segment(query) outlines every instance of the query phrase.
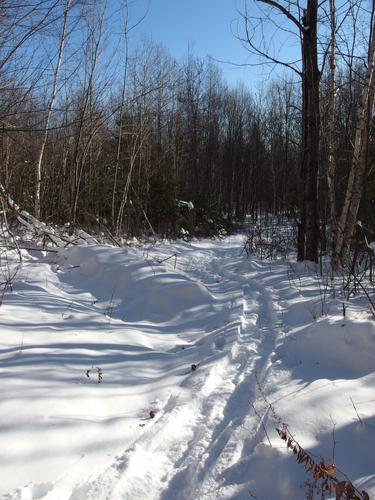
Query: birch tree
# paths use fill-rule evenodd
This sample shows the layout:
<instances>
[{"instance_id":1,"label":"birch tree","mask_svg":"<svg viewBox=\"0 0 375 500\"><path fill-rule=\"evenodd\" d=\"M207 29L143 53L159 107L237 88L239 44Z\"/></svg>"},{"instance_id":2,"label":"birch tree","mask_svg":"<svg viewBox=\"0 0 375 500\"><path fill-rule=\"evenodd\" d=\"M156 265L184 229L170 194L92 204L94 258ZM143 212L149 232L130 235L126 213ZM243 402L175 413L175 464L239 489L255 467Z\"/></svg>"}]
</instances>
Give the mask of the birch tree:
<instances>
[{"instance_id":1,"label":"birch tree","mask_svg":"<svg viewBox=\"0 0 375 500\"><path fill-rule=\"evenodd\" d=\"M47 106L46 115L44 123L44 129L42 141L36 165L35 173L36 175L35 202L35 216L40 219L41 201L42 166L44 153L48 138L48 131L51 117L57 93L57 86L61 65L64 47L67 34L68 15L72 4L72 0L65 0L63 14L63 22L60 35L57 59L53 74L51 94Z\"/></svg>"},{"instance_id":2,"label":"birch tree","mask_svg":"<svg viewBox=\"0 0 375 500\"><path fill-rule=\"evenodd\" d=\"M374 34L375 28L375 6L373 5L372 9L369 41L368 62L363 91L361 104L358 114L357 124L355 134L353 155L348 180L344 202L338 223L338 228L334 254L335 258L335 265L339 262L344 263L349 251L354 235L357 220L357 216L361 200L367 172L368 162L369 132L369 125L373 115L375 91L375 38Z\"/></svg>"},{"instance_id":3,"label":"birch tree","mask_svg":"<svg viewBox=\"0 0 375 500\"><path fill-rule=\"evenodd\" d=\"M327 145L328 155L327 178L328 194L330 215L331 233L331 242L332 262L336 262L335 249L337 233L336 204L335 179L336 173L335 147L336 123L336 97L335 78L336 60L335 56L336 46L336 17L335 0L329 0L330 24L329 68L328 81L328 107L327 111L328 117L328 130Z\"/></svg>"}]
</instances>

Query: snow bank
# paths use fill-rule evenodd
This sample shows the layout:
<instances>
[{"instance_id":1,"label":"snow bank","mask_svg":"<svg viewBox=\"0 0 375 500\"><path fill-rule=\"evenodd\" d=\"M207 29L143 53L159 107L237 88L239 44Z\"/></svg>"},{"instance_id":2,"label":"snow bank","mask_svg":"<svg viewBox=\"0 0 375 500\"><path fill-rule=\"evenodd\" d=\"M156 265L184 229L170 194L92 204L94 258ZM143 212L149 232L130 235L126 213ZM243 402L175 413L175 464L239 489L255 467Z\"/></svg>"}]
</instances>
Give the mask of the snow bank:
<instances>
[{"instance_id":1,"label":"snow bank","mask_svg":"<svg viewBox=\"0 0 375 500\"><path fill-rule=\"evenodd\" d=\"M305 372L314 370L319 378L335 379L342 378L355 378L364 376L374 371L375 349L375 322L365 319L359 320L347 319L337 316L333 316L323 319L289 336L279 351L279 355L286 357L286 365L298 367Z\"/></svg>"},{"instance_id":2,"label":"snow bank","mask_svg":"<svg viewBox=\"0 0 375 500\"><path fill-rule=\"evenodd\" d=\"M141 252L136 249L123 249L109 248L105 246L76 246L60 252L60 262L67 270L63 279L68 283L91 293L97 300L106 302L111 316L128 322L147 321L157 323L169 322L177 317L187 317L203 307L209 315L215 301L211 293L200 283L179 272L170 272L166 266L151 260L144 259ZM74 272L69 271L74 268Z\"/></svg>"}]
</instances>

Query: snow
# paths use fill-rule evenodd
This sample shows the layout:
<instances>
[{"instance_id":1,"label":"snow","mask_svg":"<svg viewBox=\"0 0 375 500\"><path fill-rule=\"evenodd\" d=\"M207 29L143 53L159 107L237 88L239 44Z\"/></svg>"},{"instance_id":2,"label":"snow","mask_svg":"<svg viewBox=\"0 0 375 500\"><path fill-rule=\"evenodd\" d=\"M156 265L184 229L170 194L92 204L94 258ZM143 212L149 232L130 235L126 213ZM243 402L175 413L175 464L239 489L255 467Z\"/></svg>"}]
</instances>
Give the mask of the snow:
<instances>
[{"instance_id":1,"label":"snow","mask_svg":"<svg viewBox=\"0 0 375 500\"><path fill-rule=\"evenodd\" d=\"M281 260L269 261L244 257L242 234L218 240L201 240L117 248L101 245L84 233L85 244L60 249L57 254L21 250L24 258L11 290L6 291L0 311L0 378L1 382L0 431L2 442L0 496L4 499L94 500L109 499L251 499L306 499L308 475L279 437L269 403L283 422L287 423L296 440L316 457L332 462L355 483L356 487L375 495L375 470L373 452L375 441L374 387L375 383L375 325L364 303L359 300L346 301L346 314L343 318L341 298L321 297L321 282L308 268Z\"/></svg>"},{"instance_id":2,"label":"snow","mask_svg":"<svg viewBox=\"0 0 375 500\"><path fill-rule=\"evenodd\" d=\"M194 209L194 205L193 202L189 201L177 200L178 205L181 207L185 207L190 211Z\"/></svg>"}]
</instances>

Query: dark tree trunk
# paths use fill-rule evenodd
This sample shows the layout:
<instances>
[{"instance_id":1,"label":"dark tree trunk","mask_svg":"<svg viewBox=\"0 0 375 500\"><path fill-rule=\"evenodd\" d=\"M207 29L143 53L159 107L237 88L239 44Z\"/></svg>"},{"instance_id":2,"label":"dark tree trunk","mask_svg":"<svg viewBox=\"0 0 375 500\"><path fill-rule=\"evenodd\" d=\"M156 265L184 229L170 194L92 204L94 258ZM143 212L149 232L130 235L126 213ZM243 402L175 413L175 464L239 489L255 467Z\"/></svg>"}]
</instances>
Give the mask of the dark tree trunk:
<instances>
[{"instance_id":1,"label":"dark tree trunk","mask_svg":"<svg viewBox=\"0 0 375 500\"><path fill-rule=\"evenodd\" d=\"M318 4L317 0L308 0L307 8L304 12L302 39L302 58L303 62L302 79L303 114L302 119L302 157L301 174L303 185L302 193L301 220L299 235L298 260L305 260L318 261L319 234L318 189L319 155L319 135L320 125L319 94L320 72L318 67L317 46L317 16Z\"/></svg>"}]
</instances>

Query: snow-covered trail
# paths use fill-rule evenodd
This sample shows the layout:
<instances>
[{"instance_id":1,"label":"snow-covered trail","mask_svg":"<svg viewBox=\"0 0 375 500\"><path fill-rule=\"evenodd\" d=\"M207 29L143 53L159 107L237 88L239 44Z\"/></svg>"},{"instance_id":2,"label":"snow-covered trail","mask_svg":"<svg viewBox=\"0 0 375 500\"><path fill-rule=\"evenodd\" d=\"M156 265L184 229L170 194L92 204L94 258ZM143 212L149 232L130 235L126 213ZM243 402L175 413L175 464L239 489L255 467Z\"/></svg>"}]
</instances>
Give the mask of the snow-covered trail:
<instances>
[{"instance_id":1,"label":"snow-covered trail","mask_svg":"<svg viewBox=\"0 0 375 500\"><path fill-rule=\"evenodd\" d=\"M80 246L60 251L56 257L25 254L24 263L11 292L6 294L0 310L0 376L2 392L0 403L0 438L2 443L0 495L3 500L140 500L247 499L252 496L262 500L304 500L310 484L304 471L279 439L263 393L302 443L318 457L332 456L332 425L336 426L336 463L357 484L375 494L375 471L365 451L375 444L374 384L375 326L361 307L348 305L345 321L340 315L341 304L337 299L326 303L330 315L319 317L321 302L320 286L309 270L281 261L269 262L241 255L243 235L217 240L169 243L125 249L94 245ZM358 425L350 397L354 399L363 421ZM103 376L99 384L98 368Z\"/></svg>"},{"instance_id":2,"label":"snow-covered trail","mask_svg":"<svg viewBox=\"0 0 375 500\"><path fill-rule=\"evenodd\" d=\"M257 384L264 381L278 334L277 317L271 295L261 281L251 277L254 273L242 273L240 269L244 259L239 259L238 252L228 252L212 258L207 267L207 273L219 278L222 289L231 291L241 298L242 302L236 339L227 355L215 368L214 373L209 375L206 385L212 376L216 378L215 390L208 390L208 395L201 406L201 419L188 446L189 452L179 461L169 485L163 493L162 499L171 500L182 494L182 498L229 498L238 494L238 485L234 486L229 478L234 472L234 468L240 468L241 457L251 454L258 442L263 439L263 432L260 427L260 422L251 409L251 405L256 398ZM244 490L244 497L248 497L248 491Z\"/></svg>"},{"instance_id":3,"label":"snow-covered trail","mask_svg":"<svg viewBox=\"0 0 375 500\"><path fill-rule=\"evenodd\" d=\"M187 387L193 396L186 400L177 393L170 399L158 417L141 437L134 441L130 447L96 478L74 490L71 499L90 498L160 498L166 500L204 498L231 498L243 491L243 498L249 498L245 479L243 485L233 484L229 476L234 474L234 468L240 468L241 457L250 455L256 446L264 437L259 420L252 410L251 405L256 397L257 379L262 385L270 364L270 357L274 350L280 326L272 295L258 277L260 267L249 273L249 267L241 254L242 238L234 238L234 242L226 245L208 244L197 244L181 250L179 267L194 279L199 279L205 287L231 311L229 321L210 333L208 357L202 360L196 376L186 378L181 384L182 391ZM202 330L210 325L201 323Z\"/></svg>"}]
</instances>

